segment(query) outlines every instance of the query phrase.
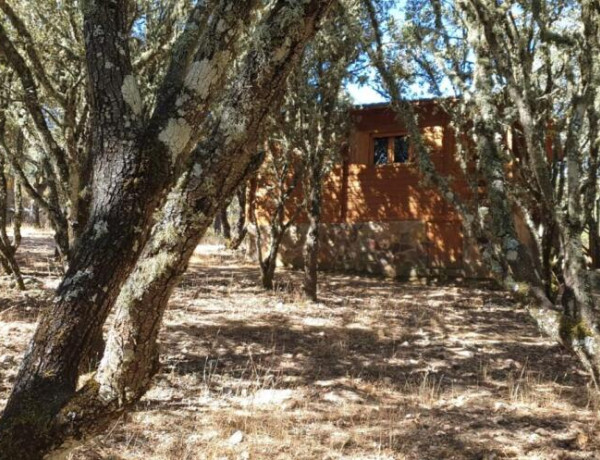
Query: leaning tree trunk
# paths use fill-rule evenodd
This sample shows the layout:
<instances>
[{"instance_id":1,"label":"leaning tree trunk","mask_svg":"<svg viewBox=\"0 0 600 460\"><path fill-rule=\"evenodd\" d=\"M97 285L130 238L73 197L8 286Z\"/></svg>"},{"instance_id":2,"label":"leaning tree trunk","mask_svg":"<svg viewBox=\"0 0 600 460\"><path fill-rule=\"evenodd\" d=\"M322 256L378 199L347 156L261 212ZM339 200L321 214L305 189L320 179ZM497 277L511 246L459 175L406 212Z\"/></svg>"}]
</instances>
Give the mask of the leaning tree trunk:
<instances>
[{"instance_id":1,"label":"leaning tree trunk","mask_svg":"<svg viewBox=\"0 0 600 460\"><path fill-rule=\"evenodd\" d=\"M557 307L548 296L547 289L531 254L517 238L508 204L504 166L494 140L497 130L494 125L492 104L488 100L486 94L492 94L489 86L478 97L478 105L482 114L475 126L479 136L479 151L482 169L486 180L492 218L491 226L493 234L504 252L504 259L510 267L511 276L506 284L510 289L533 297L535 304L528 308L541 329L576 355L589 371L593 381L597 386L600 375L600 358L597 351L600 346L600 335L597 329L597 320L589 285L586 279L581 235L584 227L580 191L581 164L575 144L576 134L569 135L565 148L567 155L567 190L568 214L565 219L561 211L551 207L555 214L549 217L557 224L565 259L563 271L564 281L561 309ZM537 150L531 161L540 161L544 147L542 142L535 142L530 136L527 146L529 150ZM533 166L543 177L542 166L538 164ZM546 183L542 180L537 183L542 187ZM546 190L547 196L552 192Z\"/></svg>"},{"instance_id":2,"label":"leaning tree trunk","mask_svg":"<svg viewBox=\"0 0 600 460\"><path fill-rule=\"evenodd\" d=\"M223 102L223 117L212 120L206 139L196 150L194 166L182 177L169 195L160 221L155 227L134 270L129 277L117 301L117 314L98 373L61 412L59 441L68 435L79 436L98 429L135 401L144 393L157 369L157 350L156 341L162 318L170 293L184 271L192 253L219 208L257 167L257 160L249 147L258 143L260 129L269 110L280 100L285 81L307 42L314 34L318 22L332 1L312 0L307 4L299 1L280 0L262 27L261 37L270 37L262 43L263 49L253 50L246 58L239 74ZM282 18L297 17L296 26L290 29ZM256 94L262 94L261 103L257 103ZM251 94L247 90L250 84L254 89Z\"/></svg>"},{"instance_id":3,"label":"leaning tree trunk","mask_svg":"<svg viewBox=\"0 0 600 460\"><path fill-rule=\"evenodd\" d=\"M56 300L41 319L21 368L0 422L0 459L37 459L62 439L55 432L55 417L74 394L82 357L89 354L91 344L98 336L108 314L150 234L153 213L160 203L172 170L185 161L190 144L196 142L193 135L205 119L208 107L224 84L224 77L234 57L235 38L252 12L255 2L219 2L218 14L212 15L197 50L196 46L198 28L186 30L179 41L158 97L157 107L148 124L142 125L142 106L128 51L128 15L124 0L99 0L83 4L85 38L92 122L93 198L89 220L63 280L57 291ZM206 78L199 78L200 70L207 70Z\"/></svg>"}]
</instances>

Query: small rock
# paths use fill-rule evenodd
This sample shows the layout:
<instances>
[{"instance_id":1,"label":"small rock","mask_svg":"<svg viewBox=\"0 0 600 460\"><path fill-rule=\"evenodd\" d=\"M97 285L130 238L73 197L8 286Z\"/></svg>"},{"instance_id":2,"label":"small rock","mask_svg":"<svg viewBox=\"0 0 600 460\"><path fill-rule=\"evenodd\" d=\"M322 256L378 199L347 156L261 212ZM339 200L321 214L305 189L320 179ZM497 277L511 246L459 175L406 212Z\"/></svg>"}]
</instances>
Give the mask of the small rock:
<instances>
[{"instance_id":1,"label":"small rock","mask_svg":"<svg viewBox=\"0 0 600 460\"><path fill-rule=\"evenodd\" d=\"M239 431L234 432L228 440L228 444L233 446L238 444L242 442L244 438L244 434L242 431L238 430Z\"/></svg>"},{"instance_id":2,"label":"small rock","mask_svg":"<svg viewBox=\"0 0 600 460\"><path fill-rule=\"evenodd\" d=\"M323 400L333 403L338 404L345 404L350 402L355 403L363 403L363 398L355 392L348 390L341 390L339 391L332 391L328 392L323 395Z\"/></svg>"},{"instance_id":3,"label":"small rock","mask_svg":"<svg viewBox=\"0 0 600 460\"><path fill-rule=\"evenodd\" d=\"M253 398L252 403L259 406L262 405L278 405L292 398L293 394L293 391L289 389L280 390L270 389L263 389L256 392Z\"/></svg>"}]
</instances>

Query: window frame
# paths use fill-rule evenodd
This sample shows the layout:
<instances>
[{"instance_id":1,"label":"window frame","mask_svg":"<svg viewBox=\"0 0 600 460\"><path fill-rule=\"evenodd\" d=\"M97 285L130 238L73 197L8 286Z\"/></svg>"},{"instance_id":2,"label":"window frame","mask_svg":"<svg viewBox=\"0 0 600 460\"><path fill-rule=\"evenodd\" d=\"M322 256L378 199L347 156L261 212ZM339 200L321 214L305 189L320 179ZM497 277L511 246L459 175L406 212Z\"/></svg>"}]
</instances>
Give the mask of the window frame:
<instances>
[{"instance_id":1,"label":"window frame","mask_svg":"<svg viewBox=\"0 0 600 460\"><path fill-rule=\"evenodd\" d=\"M374 167L383 167L393 165L405 165L407 166L413 164L413 143L410 141L411 137L406 131L393 131L389 132L374 132L370 134L370 146L369 151L370 165ZM409 144L407 161L402 162L395 162L394 139L397 137L404 137L408 138ZM382 138L388 138L387 157L387 162L383 164L375 164L375 159L374 155L375 151L375 139L379 139Z\"/></svg>"}]
</instances>

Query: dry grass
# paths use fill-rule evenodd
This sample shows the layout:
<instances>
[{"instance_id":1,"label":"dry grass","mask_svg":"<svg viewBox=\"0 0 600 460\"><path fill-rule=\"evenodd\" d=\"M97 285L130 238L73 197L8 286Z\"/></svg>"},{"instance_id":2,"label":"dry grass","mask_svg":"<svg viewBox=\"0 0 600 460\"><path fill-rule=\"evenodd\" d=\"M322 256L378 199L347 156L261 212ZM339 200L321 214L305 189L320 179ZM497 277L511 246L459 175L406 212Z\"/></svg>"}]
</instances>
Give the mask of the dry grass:
<instances>
[{"instance_id":1,"label":"dry grass","mask_svg":"<svg viewBox=\"0 0 600 460\"><path fill-rule=\"evenodd\" d=\"M502 292L495 292L483 285L458 285L422 286L354 276L325 275L322 279L321 304L306 303L300 297L298 273L284 271L280 273L276 292L266 293L257 287L258 271L231 253L201 245L186 276L172 298L162 334L162 369L152 388L138 406L103 435L87 442L72 454L73 459L341 459L600 459L598 399L587 394L585 373L555 345L541 338L523 310ZM26 235L27 265L34 288L24 295L7 288L0 291L0 398L6 398L21 354L33 330L36 314L44 305L58 277L48 255L47 235Z\"/></svg>"}]
</instances>

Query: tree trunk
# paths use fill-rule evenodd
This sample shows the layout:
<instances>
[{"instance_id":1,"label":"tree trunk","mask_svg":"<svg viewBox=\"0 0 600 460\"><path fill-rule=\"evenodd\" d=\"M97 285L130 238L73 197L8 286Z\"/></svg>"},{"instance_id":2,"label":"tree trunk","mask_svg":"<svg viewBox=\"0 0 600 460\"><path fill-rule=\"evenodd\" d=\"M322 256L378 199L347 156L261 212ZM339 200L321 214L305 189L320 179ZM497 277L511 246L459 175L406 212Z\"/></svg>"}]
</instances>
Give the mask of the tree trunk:
<instances>
[{"instance_id":1,"label":"tree trunk","mask_svg":"<svg viewBox=\"0 0 600 460\"><path fill-rule=\"evenodd\" d=\"M279 0L264 27L266 52L251 52L224 105L224 117L211 121L210 135L195 153L195 166L181 177L163 209L162 218L152 231L152 236L117 300L117 315L115 324L109 335L106 351L95 379L86 386L64 407L51 432L42 432L53 437L45 442L59 443L69 435L77 436L96 430L142 395L157 367L156 340L163 312L171 291L184 271L190 256L218 209L256 167L247 147L257 141L264 118L274 102L279 100L285 80L307 41L314 35L317 23L329 6L330 1L312 0L308 3ZM27 423L11 417L14 436L33 425L38 430L39 420ZM22 452L39 452L12 440L5 442L15 454L17 444L22 450L19 458L27 458ZM297 17L300 26L289 29L283 18ZM264 103L257 104L255 96L259 90L265 94ZM67 397L61 396L61 405L70 397L72 387L66 387ZM110 255L121 262L124 256L112 250ZM107 276L111 276L116 267L103 267ZM44 380L46 389L55 388L54 381ZM45 412L43 424L48 423L49 410ZM88 245L83 240L77 255ZM254 89L251 94L246 90L253 81ZM11 458L11 454L3 456L5 451L1 451L0 458ZM36 418L40 411L33 402ZM72 347L72 355L77 353L78 347ZM108 283L101 283L99 288L107 287ZM130 244L137 245L140 238ZM232 136L232 126L237 130Z\"/></svg>"},{"instance_id":2,"label":"tree trunk","mask_svg":"<svg viewBox=\"0 0 600 460\"><path fill-rule=\"evenodd\" d=\"M216 235L222 235L222 224L221 220L222 216L220 212L217 212L213 221L213 229Z\"/></svg>"},{"instance_id":3,"label":"tree trunk","mask_svg":"<svg viewBox=\"0 0 600 460\"><path fill-rule=\"evenodd\" d=\"M261 281L262 287L266 290L274 290L274 277L276 266L276 260L269 257L261 265Z\"/></svg>"},{"instance_id":4,"label":"tree trunk","mask_svg":"<svg viewBox=\"0 0 600 460\"><path fill-rule=\"evenodd\" d=\"M32 225L36 228L40 229L42 227L41 220L40 208L37 202L33 200L32 205Z\"/></svg>"},{"instance_id":5,"label":"tree trunk","mask_svg":"<svg viewBox=\"0 0 600 460\"><path fill-rule=\"evenodd\" d=\"M128 13L124 0L99 0L83 6L85 38L92 120L93 194L90 217L53 304L42 317L20 370L0 423L0 459L34 459L62 440L55 431L55 416L74 394L82 358L91 354L91 346L100 334L106 318L150 234L153 213L161 202L172 171L185 161L189 151L185 135L193 142L192 136L205 119L208 107L224 85L225 75L234 57L235 38L253 11L254 2L221 2L196 51L197 39L185 44L193 30L184 32L169 68L159 95L156 110L146 127L142 125L140 103L128 51ZM208 78L196 79L199 62L210 70ZM181 124L189 128L181 131Z\"/></svg>"},{"instance_id":6,"label":"tree trunk","mask_svg":"<svg viewBox=\"0 0 600 460\"><path fill-rule=\"evenodd\" d=\"M589 249L591 261L591 268L596 269L600 268L600 230L597 218L592 217L588 220L589 238Z\"/></svg>"},{"instance_id":7,"label":"tree trunk","mask_svg":"<svg viewBox=\"0 0 600 460\"><path fill-rule=\"evenodd\" d=\"M225 205L219 210L221 226L222 230L222 235L227 241L231 240L231 227L229 223L227 211L229 206Z\"/></svg>"},{"instance_id":8,"label":"tree trunk","mask_svg":"<svg viewBox=\"0 0 600 460\"><path fill-rule=\"evenodd\" d=\"M20 195L18 191L18 184L13 185L15 191L14 196L14 205L15 211L13 215L13 240L11 241L8 235L7 229L8 201L8 182L4 170L4 160L0 156L0 264L6 273L14 278L17 288L25 291L25 287L19 266L15 257L15 253L20 241L20 223L22 211L22 203Z\"/></svg>"},{"instance_id":9,"label":"tree trunk","mask_svg":"<svg viewBox=\"0 0 600 460\"><path fill-rule=\"evenodd\" d=\"M246 223L246 200L247 186L245 181L240 186L236 192L236 195L238 203L238 210L239 214L235 226L235 236L231 241L229 247L232 249L238 249L241 244L244 240L246 236L247 232Z\"/></svg>"},{"instance_id":10,"label":"tree trunk","mask_svg":"<svg viewBox=\"0 0 600 460\"><path fill-rule=\"evenodd\" d=\"M14 211L13 216L12 224L13 232L13 240L12 245L15 252L20 245L22 236L21 235L21 229L23 218L23 201L21 184L16 177L13 182Z\"/></svg>"},{"instance_id":11,"label":"tree trunk","mask_svg":"<svg viewBox=\"0 0 600 460\"><path fill-rule=\"evenodd\" d=\"M304 254L304 275L303 288L306 298L313 301L317 302L317 292L318 266L319 236L319 221L313 214L309 218L309 224L306 235L306 238L303 250Z\"/></svg>"},{"instance_id":12,"label":"tree trunk","mask_svg":"<svg viewBox=\"0 0 600 460\"><path fill-rule=\"evenodd\" d=\"M268 252L266 257L262 258L262 239L259 234L260 227L256 219L254 223L256 228L257 236L255 241L261 275L261 284L264 289L269 290L273 290L274 286L273 282L277 263L277 257L281 240L285 230L283 227L284 208L286 203L282 200L277 204L277 208L270 223L271 227L270 230Z\"/></svg>"},{"instance_id":13,"label":"tree trunk","mask_svg":"<svg viewBox=\"0 0 600 460\"><path fill-rule=\"evenodd\" d=\"M318 256L319 250L319 226L321 214L322 194L322 171L325 152L318 148L311 157L308 166L308 176L305 182L308 189L307 198L307 204L308 226L303 250L304 260L304 273L303 290L306 298L313 301L317 301Z\"/></svg>"},{"instance_id":14,"label":"tree trunk","mask_svg":"<svg viewBox=\"0 0 600 460\"><path fill-rule=\"evenodd\" d=\"M39 201L36 196L30 196L32 200L32 220L33 226L37 228L41 228L42 226L41 205L40 207ZM35 194L41 198L43 196L46 186L40 178L36 176L35 181L32 185L34 189Z\"/></svg>"},{"instance_id":15,"label":"tree trunk","mask_svg":"<svg viewBox=\"0 0 600 460\"><path fill-rule=\"evenodd\" d=\"M220 118L214 121L211 138L199 146L195 156L198 162L179 182L169 196L160 221L153 230L152 235L135 269L124 287L117 303L117 318L110 332L106 350L96 380L102 401L117 401L118 408L136 401L145 391L157 369L157 339L162 317L172 290L185 270L190 257L221 205L253 175L262 161L262 152L253 156L248 153L259 143L261 126L267 113L279 104L287 76L296 63L305 45L314 35L316 26L327 10L331 1L312 0L309 4L302 7L298 21L303 25L289 35L279 20L292 10L294 6L281 1L261 27L270 40L263 43L264 48L247 57L241 73L224 101L224 112L232 123L239 121L244 128L233 138L227 135L227 127ZM283 55L277 51L283 42L292 43ZM252 94L246 93L249 86L254 88ZM200 176L194 171L203 171ZM232 158L238 159L233 165Z\"/></svg>"}]
</instances>

